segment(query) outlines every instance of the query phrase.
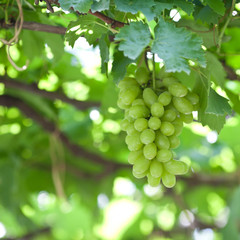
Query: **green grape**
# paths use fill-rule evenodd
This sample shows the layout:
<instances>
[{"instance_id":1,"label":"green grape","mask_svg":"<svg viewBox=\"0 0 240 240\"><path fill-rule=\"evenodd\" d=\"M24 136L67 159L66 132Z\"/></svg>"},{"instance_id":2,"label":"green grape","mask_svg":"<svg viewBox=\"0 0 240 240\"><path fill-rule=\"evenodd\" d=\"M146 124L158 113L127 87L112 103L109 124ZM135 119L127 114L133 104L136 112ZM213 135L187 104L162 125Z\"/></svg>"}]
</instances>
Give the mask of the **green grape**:
<instances>
[{"instance_id":1,"label":"green grape","mask_svg":"<svg viewBox=\"0 0 240 240\"><path fill-rule=\"evenodd\" d=\"M181 119L180 118L176 118L172 123L175 129L174 135L179 136L181 134L183 127L183 123Z\"/></svg>"},{"instance_id":2,"label":"green grape","mask_svg":"<svg viewBox=\"0 0 240 240\"><path fill-rule=\"evenodd\" d=\"M134 125L135 129L140 132L141 132L146 129L148 128L148 123L147 119L143 118L139 118L135 120Z\"/></svg>"},{"instance_id":3,"label":"green grape","mask_svg":"<svg viewBox=\"0 0 240 240\"><path fill-rule=\"evenodd\" d=\"M143 145L141 141L140 140L140 133L136 131L134 134L126 136L126 139L125 140L128 146L128 149L131 151L136 151L141 149Z\"/></svg>"},{"instance_id":4,"label":"green grape","mask_svg":"<svg viewBox=\"0 0 240 240\"><path fill-rule=\"evenodd\" d=\"M157 187L160 183L161 178L160 177L156 178L154 177L149 173L147 174L148 184L152 187Z\"/></svg>"},{"instance_id":5,"label":"green grape","mask_svg":"<svg viewBox=\"0 0 240 240\"><path fill-rule=\"evenodd\" d=\"M171 161L164 163L164 168L171 174L175 175L179 175L186 174L188 171L188 165L184 162L175 160L171 160Z\"/></svg>"},{"instance_id":6,"label":"green grape","mask_svg":"<svg viewBox=\"0 0 240 240\"><path fill-rule=\"evenodd\" d=\"M152 143L155 139L155 132L151 129L146 129L141 133L140 138L141 142L144 144L148 144Z\"/></svg>"},{"instance_id":7,"label":"green grape","mask_svg":"<svg viewBox=\"0 0 240 240\"><path fill-rule=\"evenodd\" d=\"M173 97L173 103L175 108L181 113L186 114L190 114L193 110L193 106L190 101L183 97Z\"/></svg>"},{"instance_id":8,"label":"green grape","mask_svg":"<svg viewBox=\"0 0 240 240\"><path fill-rule=\"evenodd\" d=\"M120 98L119 100L118 98L117 105L120 109L125 109L123 110L130 108L130 106L129 105L125 105Z\"/></svg>"},{"instance_id":9,"label":"green grape","mask_svg":"<svg viewBox=\"0 0 240 240\"><path fill-rule=\"evenodd\" d=\"M141 150L137 150L139 151L133 151L129 153L128 157L128 161L130 164L134 164L137 160L137 159L143 155L143 151Z\"/></svg>"},{"instance_id":10,"label":"green grape","mask_svg":"<svg viewBox=\"0 0 240 240\"><path fill-rule=\"evenodd\" d=\"M173 77L168 77L163 79L163 84L167 87L174 83L178 82L178 80Z\"/></svg>"},{"instance_id":11,"label":"green grape","mask_svg":"<svg viewBox=\"0 0 240 240\"><path fill-rule=\"evenodd\" d=\"M149 109L145 106L141 105L134 105L136 106L132 106L129 110L129 116L135 119L139 118L143 118L148 117L150 113Z\"/></svg>"},{"instance_id":12,"label":"green grape","mask_svg":"<svg viewBox=\"0 0 240 240\"><path fill-rule=\"evenodd\" d=\"M166 162L171 160L173 156L172 151L168 149L162 149L158 151L156 157L156 159L160 162Z\"/></svg>"},{"instance_id":13,"label":"green grape","mask_svg":"<svg viewBox=\"0 0 240 240\"><path fill-rule=\"evenodd\" d=\"M177 116L176 111L169 109L165 111L162 117L162 120L170 122L174 121L176 117Z\"/></svg>"},{"instance_id":14,"label":"green grape","mask_svg":"<svg viewBox=\"0 0 240 240\"><path fill-rule=\"evenodd\" d=\"M143 99L146 105L149 107L154 103L156 102L158 98L155 92L150 88L145 88L143 91Z\"/></svg>"},{"instance_id":15,"label":"green grape","mask_svg":"<svg viewBox=\"0 0 240 240\"><path fill-rule=\"evenodd\" d=\"M162 182L165 187L170 188L174 187L176 183L176 179L175 175L171 174L166 171L164 171L162 177Z\"/></svg>"},{"instance_id":16,"label":"green grape","mask_svg":"<svg viewBox=\"0 0 240 240\"><path fill-rule=\"evenodd\" d=\"M128 135L132 135L132 134L136 133L136 130L133 123L130 123L129 126L128 126L126 131Z\"/></svg>"},{"instance_id":17,"label":"green grape","mask_svg":"<svg viewBox=\"0 0 240 240\"><path fill-rule=\"evenodd\" d=\"M140 179L145 177L146 175L147 177L148 171L146 171L142 173L136 173L133 169L132 173L135 178Z\"/></svg>"},{"instance_id":18,"label":"green grape","mask_svg":"<svg viewBox=\"0 0 240 240\"><path fill-rule=\"evenodd\" d=\"M158 102L159 102L164 106L168 106L166 105L170 104L172 98L171 94L167 91L166 91L162 93L161 93L158 98Z\"/></svg>"},{"instance_id":19,"label":"green grape","mask_svg":"<svg viewBox=\"0 0 240 240\"><path fill-rule=\"evenodd\" d=\"M161 120L159 118L155 117L151 117L148 121L148 124L149 128L154 129L152 130L156 130L160 128L161 124Z\"/></svg>"},{"instance_id":20,"label":"green grape","mask_svg":"<svg viewBox=\"0 0 240 240\"><path fill-rule=\"evenodd\" d=\"M151 107L151 112L152 116L157 117L161 118L159 117L163 116L164 112L164 108L162 104L160 102L156 102L152 104Z\"/></svg>"},{"instance_id":21,"label":"green grape","mask_svg":"<svg viewBox=\"0 0 240 240\"><path fill-rule=\"evenodd\" d=\"M143 153L145 158L151 160L154 158L155 158L155 157L157 153L157 148L155 144L156 143L151 143L146 145L145 145L143 149Z\"/></svg>"},{"instance_id":22,"label":"green grape","mask_svg":"<svg viewBox=\"0 0 240 240\"><path fill-rule=\"evenodd\" d=\"M149 73L147 69L143 67L141 67L136 70L136 74L135 74L137 82L141 85L146 85L148 83L149 77Z\"/></svg>"},{"instance_id":23,"label":"green grape","mask_svg":"<svg viewBox=\"0 0 240 240\"><path fill-rule=\"evenodd\" d=\"M149 168L151 161L150 161L143 156L140 156L135 162L133 166L133 171L138 174L141 174L147 171Z\"/></svg>"},{"instance_id":24,"label":"green grape","mask_svg":"<svg viewBox=\"0 0 240 240\"><path fill-rule=\"evenodd\" d=\"M138 105L142 105L145 106L145 104L143 99L136 99L132 102L132 106Z\"/></svg>"},{"instance_id":25,"label":"green grape","mask_svg":"<svg viewBox=\"0 0 240 240\"><path fill-rule=\"evenodd\" d=\"M162 122L160 129L163 135L168 136L170 136L174 134L175 130L175 129L172 123L168 122Z\"/></svg>"},{"instance_id":26,"label":"green grape","mask_svg":"<svg viewBox=\"0 0 240 240\"><path fill-rule=\"evenodd\" d=\"M121 90L119 94L119 99L121 99L121 102L126 105L130 105L136 98L139 94L140 92L140 88L136 86L131 86L131 87Z\"/></svg>"},{"instance_id":27,"label":"green grape","mask_svg":"<svg viewBox=\"0 0 240 240\"><path fill-rule=\"evenodd\" d=\"M125 77L124 79L119 82L118 87L122 90L127 88L131 86L139 86L135 78L129 77Z\"/></svg>"},{"instance_id":28,"label":"green grape","mask_svg":"<svg viewBox=\"0 0 240 240\"><path fill-rule=\"evenodd\" d=\"M160 162L154 159L154 160L151 161L151 164L149 170L152 176L156 178L161 177L163 172L163 164Z\"/></svg>"},{"instance_id":29,"label":"green grape","mask_svg":"<svg viewBox=\"0 0 240 240\"><path fill-rule=\"evenodd\" d=\"M176 82L177 83L174 83L170 85L169 85L168 89L171 94L176 97L183 97L187 95L188 91L188 90L185 86L180 83Z\"/></svg>"},{"instance_id":30,"label":"green grape","mask_svg":"<svg viewBox=\"0 0 240 240\"><path fill-rule=\"evenodd\" d=\"M175 135L170 136L168 137L170 144L170 148L173 149L177 148L180 144L180 139Z\"/></svg>"},{"instance_id":31,"label":"green grape","mask_svg":"<svg viewBox=\"0 0 240 240\"><path fill-rule=\"evenodd\" d=\"M170 143L168 139L169 138L164 135L160 133L161 134L157 134L156 138L155 143L159 150L160 149L169 149L170 145Z\"/></svg>"},{"instance_id":32,"label":"green grape","mask_svg":"<svg viewBox=\"0 0 240 240\"><path fill-rule=\"evenodd\" d=\"M197 94L190 92L188 92L187 96L186 94L186 99L187 99L193 104L191 105L195 105L199 103L199 96Z\"/></svg>"},{"instance_id":33,"label":"green grape","mask_svg":"<svg viewBox=\"0 0 240 240\"><path fill-rule=\"evenodd\" d=\"M126 109L125 111L124 118L126 119L131 123L132 123L136 120L132 118L129 114L129 109Z\"/></svg>"},{"instance_id":34,"label":"green grape","mask_svg":"<svg viewBox=\"0 0 240 240\"><path fill-rule=\"evenodd\" d=\"M192 113L188 114L182 114L181 112L180 117L180 118L183 122L188 124L192 123L193 119L193 117Z\"/></svg>"},{"instance_id":35,"label":"green grape","mask_svg":"<svg viewBox=\"0 0 240 240\"><path fill-rule=\"evenodd\" d=\"M200 104L198 103L195 105L193 105L193 109L194 111L198 111L200 107Z\"/></svg>"},{"instance_id":36,"label":"green grape","mask_svg":"<svg viewBox=\"0 0 240 240\"><path fill-rule=\"evenodd\" d=\"M127 119L123 119L122 121L121 119L120 126L122 131L126 131L130 124L130 123Z\"/></svg>"}]
</instances>

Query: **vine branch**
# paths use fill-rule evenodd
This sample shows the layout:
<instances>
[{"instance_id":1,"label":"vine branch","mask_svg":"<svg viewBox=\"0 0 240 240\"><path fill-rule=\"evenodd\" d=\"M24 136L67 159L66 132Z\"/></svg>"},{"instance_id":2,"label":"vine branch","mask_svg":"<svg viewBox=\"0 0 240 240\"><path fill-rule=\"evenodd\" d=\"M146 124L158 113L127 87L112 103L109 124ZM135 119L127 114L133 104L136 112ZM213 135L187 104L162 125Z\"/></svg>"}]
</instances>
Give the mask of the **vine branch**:
<instances>
[{"instance_id":1,"label":"vine branch","mask_svg":"<svg viewBox=\"0 0 240 240\"><path fill-rule=\"evenodd\" d=\"M38 84L26 84L17 79L17 81L12 79L5 76L4 77L0 76L0 83L4 83L5 87L10 88L12 88L26 91L36 94L40 96L51 100L55 100L58 99L62 101L72 105L81 110L84 110L89 108L90 107L99 107L101 103L89 101L85 102L86 101L80 101L66 97L66 96L59 92L49 92L44 90L40 90L37 85Z\"/></svg>"}]
</instances>

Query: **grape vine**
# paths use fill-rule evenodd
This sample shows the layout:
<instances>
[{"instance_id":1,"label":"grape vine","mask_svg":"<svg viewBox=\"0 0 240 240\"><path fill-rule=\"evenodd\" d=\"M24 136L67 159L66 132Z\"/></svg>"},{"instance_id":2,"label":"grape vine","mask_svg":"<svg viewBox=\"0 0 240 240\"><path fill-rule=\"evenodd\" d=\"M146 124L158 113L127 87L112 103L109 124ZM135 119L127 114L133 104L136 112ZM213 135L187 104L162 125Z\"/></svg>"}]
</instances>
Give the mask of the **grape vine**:
<instances>
[{"instance_id":1,"label":"grape vine","mask_svg":"<svg viewBox=\"0 0 240 240\"><path fill-rule=\"evenodd\" d=\"M146 176L150 186L154 187L159 185L161 180L164 186L171 189L176 183L176 179L175 175L181 175L187 173L189 167L185 162L175 159L175 153L172 151L179 146L180 142L179 136L183 127L183 123L191 123L193 119L192 111L197 110L199 101L198 95L190 91L187 87L182 84L174 77L167 77L156 81L157 88L154 90L152 81L150 81L150 75L146 68L141 67L136 70L135 77L126 77L118 83L119 91L118 106L125 111L125 117L121 122L121 129L127 133L125 141L130 151L128 158L128 162L133 166L132 173L137 178L142 178Z\"/></svg>"}]
</instances>

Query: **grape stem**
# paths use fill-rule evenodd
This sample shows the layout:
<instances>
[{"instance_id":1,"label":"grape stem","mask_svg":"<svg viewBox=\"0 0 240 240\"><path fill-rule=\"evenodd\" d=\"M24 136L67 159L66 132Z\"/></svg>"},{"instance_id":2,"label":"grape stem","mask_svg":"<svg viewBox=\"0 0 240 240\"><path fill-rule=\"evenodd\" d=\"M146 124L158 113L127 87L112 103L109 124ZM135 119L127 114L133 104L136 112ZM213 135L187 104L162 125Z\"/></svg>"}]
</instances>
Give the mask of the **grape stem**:
<instances>
[{"instance_id":1,"label":"grape stem","mask_svg":"<svg viewBox=\"0 0 240 240\"><path fill-rule=\"evenodd\" d=\"M155 54L153 54L153 72L152 74L153 86L154 91L156 88L156 84L155 71Z\"/></svg>"}]
</instances>

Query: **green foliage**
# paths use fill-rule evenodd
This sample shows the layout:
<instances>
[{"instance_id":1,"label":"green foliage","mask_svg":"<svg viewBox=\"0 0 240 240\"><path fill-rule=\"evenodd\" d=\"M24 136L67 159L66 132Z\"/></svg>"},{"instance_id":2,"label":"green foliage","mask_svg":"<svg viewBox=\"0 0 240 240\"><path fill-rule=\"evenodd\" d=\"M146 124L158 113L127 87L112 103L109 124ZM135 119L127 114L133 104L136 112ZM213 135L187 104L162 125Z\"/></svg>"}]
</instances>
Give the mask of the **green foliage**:
<instances>
[{"instance_id":1,"label":"green foliage","mask_svg":"<svg viewBox=\"0 0 240 240\"><path fill-rule=\"evenodd\" d=\"M37 6L33 0L18 1L4 0L0 3L0 210L0 238L43 240L63 240L100 239L104 240L167 239L197 239L201 235L210 240L239 239L239 211L240 127L240 86L239 82L240 56L239 1L206 0L202 1L172 0L84 0L52 1L54 14L43 0ZM163 90L162 80L176 78L200 97L199 109L193 114L194 122L183 127L179 147L174 150L174 158L191 166L186 176L177 177L176 186L169 192L162 187L150 188L145 180L133 178L128 161L128 149L124 142L126 136L119 128L124 115L117 105L118 90L116 86L126 76L132 77L140 74L140 93L145 87L154 88L158 96ZM20 6L22 10L24 23L21 30L17 22ZM145 118L145 124L158 129L160 123ZM160 171L150 170L157 177L163 166L154 160ZM15 35L15 40L8 49L6 45ZM145 154L151 155L153 150L145 149ZM156 179L149 177L149 181L154 185Z\"/></svg>"},{"instance_id":2,"label":"green foliage","mask_svg":"<svg viewBox=\"0 0 240 240\"><path fill-rule=\"evenodd\" d=\"M205 66L204 52L201 48L202 41L201 39L182 28L177 28L172 24L166 23L165 21L161 20L155 28L155 39L153 42L152 51L158 54L160 58L164 60L166 68L166 71L171 72L176 72L184 71L190 73L189 67L187 61L188 60L197 60L201 66Z\"/></svg>"}]
</instances>

